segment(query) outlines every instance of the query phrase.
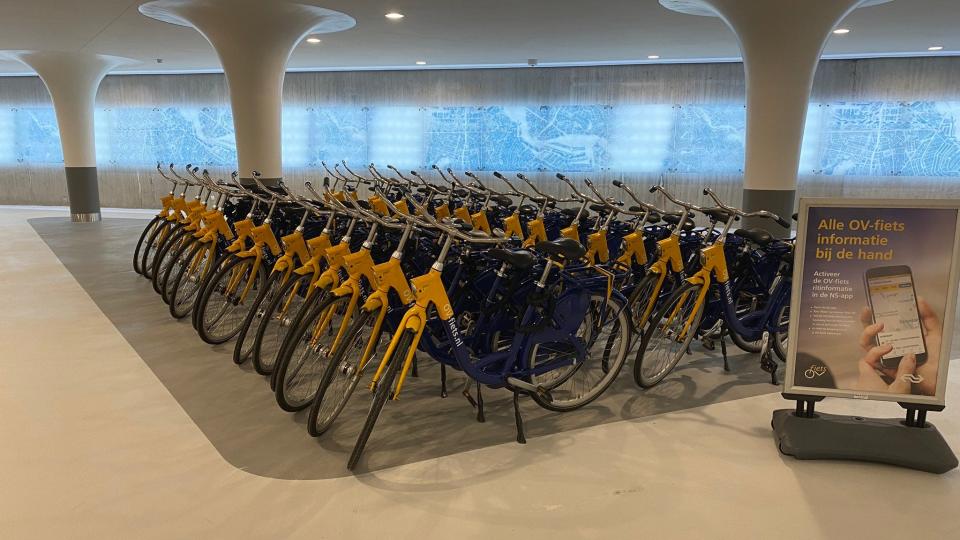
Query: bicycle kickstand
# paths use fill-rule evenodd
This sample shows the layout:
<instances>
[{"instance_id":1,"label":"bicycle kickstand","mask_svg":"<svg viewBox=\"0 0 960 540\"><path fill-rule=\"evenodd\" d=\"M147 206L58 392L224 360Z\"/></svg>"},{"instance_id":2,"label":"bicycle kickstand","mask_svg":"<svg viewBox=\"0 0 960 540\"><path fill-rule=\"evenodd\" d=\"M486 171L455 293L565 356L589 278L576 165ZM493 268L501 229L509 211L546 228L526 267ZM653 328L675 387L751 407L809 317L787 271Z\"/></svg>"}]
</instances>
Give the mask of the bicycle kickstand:
<instances>
[{"instance_id":1,"label":"bicycle kickstand","mask_svg":"<svg viewBox=\"0 0 960 540\"><path fill-rule=\"evenodd\" d=\"M447 389L447 379L446 368L445 364L441 364L441 370L440 374L441 382L441 398L445 398L448 396Z\"/></svg>"},{"instance_id":2,"label":"bicycle kickstand","mask_svg":"<svg viewBox=\"0 0 960 540\"><path fill-rule=\"evenodd\" d=\"M720 328L719 340L720 342L721 350L723 361L723 368L725 372L729 372L730 368L728 360L727 350L725 341L725 337L727 329L725 324L722 324Z\"/></svg>"},{"instance_id":3,"label":"bicycle kickstand","mask_svg":"<svg viewBox=\"0 0 960 540\"><path fill-rule=\"evenodd\" d=\"M485 423L484 403L483 401L480 382L479 381L476 383L477 391L477 421L481 423Z\"/></svg>"},{"instance_id":4,"label":"bicycle kickstand","mask_svg":"<svg viewBox=\"0 0 960 540\"><path fill-rule=\"evenodd\" d=\"M525 438L523 421L519 407L519 392L515 389L513 392L513 402L515 413L515 417L517 432L517 442L521 444L526 444L526 438Z\"/></svg>"}]
</instances>

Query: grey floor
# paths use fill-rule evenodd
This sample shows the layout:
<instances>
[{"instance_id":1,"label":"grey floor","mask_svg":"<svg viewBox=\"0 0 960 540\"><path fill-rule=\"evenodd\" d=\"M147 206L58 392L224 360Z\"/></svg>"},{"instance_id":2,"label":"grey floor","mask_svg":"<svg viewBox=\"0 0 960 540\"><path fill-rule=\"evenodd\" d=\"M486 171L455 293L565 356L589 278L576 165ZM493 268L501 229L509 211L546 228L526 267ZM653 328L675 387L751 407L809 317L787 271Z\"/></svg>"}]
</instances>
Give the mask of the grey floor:
<instances>
[{"instance_id":1,"label":"grey floor","mask_svg":"<svg viewBox=\"0 0 960 540\"><path fill-rule=\"evenodd\" d=\"M248 366L237 367L232 361L232 343L214 348L200 341L188 320L175 321L148 281L134 273L131 267L132 252L145 220L113 219L78 227L61 218L30 219L33 227L226 460L233 465L256 475L284 479L315 479L348 476L345 464L369 405L368 394L359 391L337 425L321 439L313 439L305 432L305 413L289 414L278 408L267 381ZM483 425L474 421L474 411L458 391L457 378L452 377L450 398L439 398L439 369L429 361L421 361L420 378L410 379L400 400L386 405L357 472L372 471L501 444L516 444L510 394L491 390L485 392L487 420ZM699 350L656 388L643 391L633 384L629 364L611 389L592 405L567 414L550 413L526 399L522 404L528 438L601 424L644 417L777 391L752 355L741 354L731 345L731 372L723 372L718 354Z\"/></svg>"}]
</instances>

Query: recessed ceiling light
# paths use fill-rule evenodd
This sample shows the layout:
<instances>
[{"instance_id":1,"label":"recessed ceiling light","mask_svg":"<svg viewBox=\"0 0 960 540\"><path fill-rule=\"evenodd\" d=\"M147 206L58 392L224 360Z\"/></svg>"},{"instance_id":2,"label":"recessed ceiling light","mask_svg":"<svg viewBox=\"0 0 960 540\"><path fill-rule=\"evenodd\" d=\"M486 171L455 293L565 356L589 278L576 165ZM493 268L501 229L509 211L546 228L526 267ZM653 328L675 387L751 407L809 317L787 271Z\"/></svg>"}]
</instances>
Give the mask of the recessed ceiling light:
<instances>
[{"instance_id":1,"label":"recessed ceiling light","mask_svg":"<svg viewBox=\"0 0 960 540\"><path fill-rule=\"evenodd\" d=\"M391 20L399 20L405 17L404 16L403 14L398 12L390 12L385 14L385 17Z\"/></svg>"},{"instance_id":2,"label":"recessed ceiling light","mask_svg":"<svg viewBox=\"0 0 960 540\"><path fill-rule=\"evenodd\" d=\"M647 58L652 60L657 59L661 58L660 57L659 55L648 55L648 57Z\"/></svg>"},{"instance_id":3,"label":"recessed ceiling light","mask_svg":"<svg viewBox=\"0 0 960 540\"><path fill-rule=\"evenodd\" d=\"M942 46L932 46L927 49L930 51L939 51L943 50L944 47Z\"/></svg>"},{"instance_id":4,"label":"recessed ceiling light","mask_svg":"<svg viewBox=\"0 0 960 540\"><path fill-rule=\"evenodd\" d=\"M420 60L422 61L415 61L416 65L425 65L428 63L425 61Z\"/></svg>"},{"instance_id":5,"label":"recessed ceiling light","mask_svg":"<svg viewBox=\"0 0 960 540\"><path fill-rule=\"evenodd\" d=\"M844 28L838 28L833 31L834 34L841 35L850 33L850 29Z\"/></svg>"},{"instance_id":6,"label":"recessed ceiling light","mask_svg":"<svg viewBox=\"0 0 960 540\"><path fill-rule=\"evenodd\" d=\"M319 38L313 37L311 37L306 39L307 42L312 44L316 44L321 43L322 40Z\"/></svg>"}]
</instances>

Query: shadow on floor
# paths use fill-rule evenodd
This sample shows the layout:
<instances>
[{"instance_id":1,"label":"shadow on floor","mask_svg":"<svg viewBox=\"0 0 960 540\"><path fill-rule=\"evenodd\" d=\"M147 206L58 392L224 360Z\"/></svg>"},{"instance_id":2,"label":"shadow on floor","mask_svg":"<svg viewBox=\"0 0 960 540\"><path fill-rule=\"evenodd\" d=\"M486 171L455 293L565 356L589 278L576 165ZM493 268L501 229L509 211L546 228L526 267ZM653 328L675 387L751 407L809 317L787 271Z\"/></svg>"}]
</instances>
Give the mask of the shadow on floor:
<instances>
[{"instance_id":1,"label":"shadow on floor","mask_svg":"<svg viewBox=\"0 0 960 540\"><path fill-rule=\"evenodd\" d=\"M287 414L278 407L267 381L247 367L237 367L232 361L232 343L216 347L203 344L187 320L175 321L148 281L132 271L132 252L146 220L109 218L99 223L75 224L61 218L30 219L32 226L228 462L252 474L281 479L316 479L349 476L345 463L369 406L368 394L358 391L336 426L321 439L313 439L305 432L305 413ZM449 398L440 399L439 367L421 358L420 378L409 379L400 400L386 405L357 472L373 471L515 441L511 395L504 391L486 390L486 423L476 423L474 411L460 393L460 377L451 377ZM580 410L565 414L544 411L527 398L522 403L528 439L610 422L644 417L777 391L755 357L740 353L731 345L731 372L723 372L719 352L697 351L656 388L642 391L632 382L631 356L617 382L600 399Z\"/></svg>"}]
</instances>

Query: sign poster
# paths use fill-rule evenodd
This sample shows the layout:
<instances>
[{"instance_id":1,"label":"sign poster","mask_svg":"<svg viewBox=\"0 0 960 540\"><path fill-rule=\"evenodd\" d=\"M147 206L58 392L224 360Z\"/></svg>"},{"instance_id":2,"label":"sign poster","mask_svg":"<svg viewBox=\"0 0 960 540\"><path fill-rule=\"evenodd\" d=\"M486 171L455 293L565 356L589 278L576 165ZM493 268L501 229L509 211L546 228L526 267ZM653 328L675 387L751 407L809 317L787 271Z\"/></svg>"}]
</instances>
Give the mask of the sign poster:
<instances>
[{"instance_id":1,"label":"sign poster","mask_svg":"<svg viewBox=\"0 0 960 540\"><path fill-rule=\"evenodd\" d=\"M792 393L937 404L943 404L957 292L956 260L958 249L958 201L870 201L803 199L801 206L792 296L789 347L785 392Z\"/></svg>"}]
</instances>

